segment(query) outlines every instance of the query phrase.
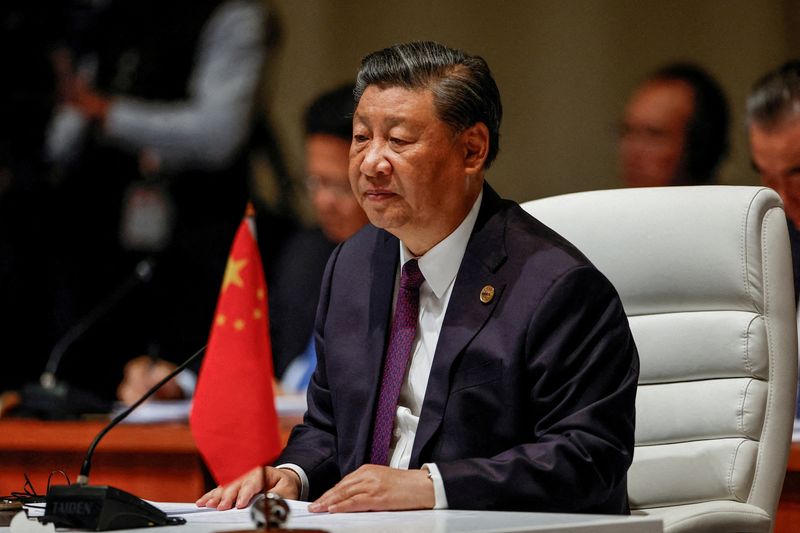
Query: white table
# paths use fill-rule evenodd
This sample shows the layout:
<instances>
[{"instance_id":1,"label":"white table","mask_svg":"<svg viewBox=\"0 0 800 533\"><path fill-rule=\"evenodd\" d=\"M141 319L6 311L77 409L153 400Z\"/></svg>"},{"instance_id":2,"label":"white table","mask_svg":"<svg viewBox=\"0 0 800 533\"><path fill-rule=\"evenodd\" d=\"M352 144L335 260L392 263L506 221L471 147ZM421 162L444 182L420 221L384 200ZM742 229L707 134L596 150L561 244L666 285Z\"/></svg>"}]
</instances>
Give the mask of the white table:
<instances>
[{"instance_id":1,"label":"white table","mask_svg":"<svg viewBox=\"0 0 800 533\"><path fill-rule=\"evenodd\" d=\"M360 513L290 517L287 528L301 528L320 529L333 533L372 533L377 531L389 533L401 532L408 533L492 532L583 533L663 533L662 521L654 518L639 516L589 515L575 514L471 511L457 511L451 510L431 511L420 511ZM160 533L208 533L212 532L253 529L249 523L217 522L207 515L200 521L193 520L191 515L187 515L189 521L186 525L161 527L154 529L121 530L121 533L141 533L147 531L156 531ZM33 522L25 532L53 531ZM11 528L3 527L0 532L10 532Z\"/></svg>"}]
</instances>

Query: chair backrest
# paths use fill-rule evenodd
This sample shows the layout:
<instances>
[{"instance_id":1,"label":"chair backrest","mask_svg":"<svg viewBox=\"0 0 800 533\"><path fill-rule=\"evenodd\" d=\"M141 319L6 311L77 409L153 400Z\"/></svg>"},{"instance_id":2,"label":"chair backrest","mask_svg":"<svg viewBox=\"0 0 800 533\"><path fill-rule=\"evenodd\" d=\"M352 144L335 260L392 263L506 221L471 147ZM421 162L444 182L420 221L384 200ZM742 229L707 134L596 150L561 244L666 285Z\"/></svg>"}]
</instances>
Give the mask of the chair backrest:
<instances>
[{"instance_id":1,"label":"chair backrest","mask_svg":"<svg viewBox=\"0 0 800 533\"><path fill-rule=\"evenodd\" d=\"M611 281L620 293L640 353L641 373L637 397L636 450L628 478L631 508L664 517L665 531L722 531L731 526L738 531L769 531L784 479L794 414L797 359L796 312L787 224L780 197L770 189L755 187L705 186L609 190L578 193L526 202L523 208L577 246Z\"/></svg>"}]
</instances>

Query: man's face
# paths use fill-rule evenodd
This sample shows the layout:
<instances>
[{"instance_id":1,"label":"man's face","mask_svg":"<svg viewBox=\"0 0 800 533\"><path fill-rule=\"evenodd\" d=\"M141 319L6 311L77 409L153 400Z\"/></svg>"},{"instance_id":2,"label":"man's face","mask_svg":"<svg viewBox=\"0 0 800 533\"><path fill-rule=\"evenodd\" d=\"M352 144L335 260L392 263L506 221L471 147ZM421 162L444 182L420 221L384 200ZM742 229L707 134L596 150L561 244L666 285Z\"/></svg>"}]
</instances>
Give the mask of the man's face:
<instances>
[{"instance_id":1,"label":"man's face","mask_svg":"<svg viewBox=\"0 0 800 533\"><path fill-rule=\"evenodd\" d=\"M621 169L621 179L629 186L665 186L675 184L683 170L687 128L688 123L694 111L694 96L691 87L683 81L658 81L647 82L636 91L627 106L622 127L619 149Z\"/></svg>"},{"instance_id":2,"label":"man's face","mask_svg":"<svg viewBox=\"0 0 800 533\"><path fill-rule=\"evenodd\" d=\"M352 191L348 178L348 168L350 143L338 137L324 134L311 134L306 139L306 161L309 192L318 221L325 235L334 242L342 242L359 230L367 221L367 217L359 205Z\"/></svg>"},{"instance_id":3,"label":"man's face","mask_svg":"<svg viewBox=\"0 0 800 533\"><path fill-rule=\"evenodd\" d=\"M353 140L350 150L350 181L357 198L372 223L399 237L414 254L421 255L439 242L457 227L469 211L481 188L483 156L477 169L470 153L474 130L487 131L482 123L457 134L435 114L432 92L425 90L412 91L397 87L380 88L370 85L364 92L354 114Z\"/></svg>"},{"instance_id":4,"label":"man's face","mask_svg":"<svg viewBox=\"0 0 800 533\"><path fill-rule=\"evenodd\" d=\"M756 170L760 173L763 184L776 190L783 200L786 213L796 228L800 229L800 118L794 117L779 123L775 127L764 128L757 124L752 125L749 130L749 135L752 161Z\"/></svg>"}]
</instances>

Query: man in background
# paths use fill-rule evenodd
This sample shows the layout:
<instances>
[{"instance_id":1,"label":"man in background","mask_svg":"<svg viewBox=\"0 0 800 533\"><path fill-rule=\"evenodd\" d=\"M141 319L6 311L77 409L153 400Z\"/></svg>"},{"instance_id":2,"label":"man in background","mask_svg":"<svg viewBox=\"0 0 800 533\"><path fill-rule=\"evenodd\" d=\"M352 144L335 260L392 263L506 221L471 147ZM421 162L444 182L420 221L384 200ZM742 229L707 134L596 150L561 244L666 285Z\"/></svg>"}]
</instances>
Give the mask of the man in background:
<instances>
[{"instance_id":1,"label":"man in background","mask_svg":"<svg viewBox=\"0 0 800 533\"><path fill-rule=\"evenodd\" d=\"M755 169L760 175L763 184L776 190L783 200L790 238L796 300L800 289L800 61L793 60L766 74L755 83L747 99L746 115L752 163Z\"/></svg>"},{"instance_id":2,"label":"man in background","mask_svg":"<svg viewBox=\"0 0 800 533\"><path fill-rule=\"evenodd\" d=\"M325 265L334 247L355 233L367 223L367 217L355 198L348 179L349 150L352 133L353 93L354 86L351 82L321 94L307 108L304 116L306 177L305 182L318 226L294 230L287 238L277 254L263 241L259 241L268 284L270 329L274 370L284 393L298 393L305 390L316 363L316 354L313 341L313 325ZM163 361L153 366L148 358L139 358L128 364L117 395L127 403L132 403L173 369L174 365ZM174 382L158 397L165 398L192 395L191 388L182 389ZM259 233L270 231L270 218L256 218Z\"/></svg>"},{"instance_id":3,"label":"man in background","mask_svg":"<svg viewBox=\"0 0 800 533\"><path fill-rule=\"evenodd\" d=\"M268 35L271 13L259 0L215 0L162 2L147 0L138 2L109 2L91 6L69 40L70 52L62 54L58 68L61 103L48 132L47 153L54 166L55 191L59 200L53 213L57 285L54 314L60 330L66 331L122 285L142 258L155 258L152 278L135 289L71 346L57 377L111 399L126 361L147 353L149 366L156 358L180 363L206 342L230 245L249 199L249 145L259 106L262 71L269 54ZM96 369L87 376L86 367Z\"/></svg>"},{"instance_id":4,"label":"man in background","mask_svg":"<svg viewBox=\"0 0 800 533\"><path fill-rule=\"evenodd\" d=\"M351 188L348 177L349 151L352 134L353 84L349 83L324 93L315 99L304 112L306 173L305 184L312 204L318 227L298 231L286 244L276 262L269 284L270 326L275 372L280 377L283 391L288 393L304 391L316 362L313 334L314 319L325 265L334 247L360 230L368 221Z\"/></svg>"},{"instance_id":5,"label":"man in background","mask_svg":"<svg viewBox=\"0 0 800 533\"><path fill-rule=\"evenodd\" d=\"M630 187L709 184L714 182L719 164L727 154L729 146L728 134L729 114L726 98L717 82L707 73L697 66L689 64L672 64L658 70L651 75L636 89L627 105L620 132L619 153L621 180Z\"/></svg>"}]
</instances>

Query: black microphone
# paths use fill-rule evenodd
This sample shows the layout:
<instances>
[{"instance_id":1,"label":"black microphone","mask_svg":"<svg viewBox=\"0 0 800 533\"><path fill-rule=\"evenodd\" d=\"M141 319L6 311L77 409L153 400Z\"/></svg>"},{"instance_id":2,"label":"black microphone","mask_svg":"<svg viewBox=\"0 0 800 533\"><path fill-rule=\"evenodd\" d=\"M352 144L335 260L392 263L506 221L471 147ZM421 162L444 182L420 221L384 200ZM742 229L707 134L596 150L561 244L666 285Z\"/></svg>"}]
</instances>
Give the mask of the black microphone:
<instances>
[{"instance_id":1,"label":"black microphone","mask_svg":"<svg viewBox=\"0 0 800 533\"><path fill-rule=\"evenodd\" d=\"M185 523L185 519L178 517L169 517L162 511L143 500L125 491L109 486L94 486L88 485L92 459L95 449L101 439L113 428L171 379L183 370L203 353L207 346L203 346L169 374L151 388L140 398L130 406L111 420L109 424L100 431L90 444L75 484L51 486L47 492L45 514L39 520L45 523L52 523L57 527L75 528L99 531L168 525L177 525Z\"/></svg>"},{"instance_id":2,"label":"black microphone","mask_svg":"<svg viewBox=\"0 0 800 533\"><path fill-rule=\"evenodd\" d=\"M103 318L126 296L140 284L148 282L152 278L155 262L151 259L145 259L138 262L133 271L120 286L100 302L66 332L57 342L51 352L38 384L28 383L22 387L22 404L18 410L25 414L51 419L74 418L83 413L96 412L108 412L111 406L110 402L99 397L93 393L57 380L56 374L63 358L68 349L98 322Z\"/></svg>"}]
</instances>

